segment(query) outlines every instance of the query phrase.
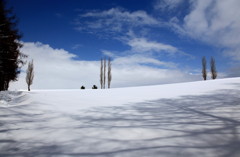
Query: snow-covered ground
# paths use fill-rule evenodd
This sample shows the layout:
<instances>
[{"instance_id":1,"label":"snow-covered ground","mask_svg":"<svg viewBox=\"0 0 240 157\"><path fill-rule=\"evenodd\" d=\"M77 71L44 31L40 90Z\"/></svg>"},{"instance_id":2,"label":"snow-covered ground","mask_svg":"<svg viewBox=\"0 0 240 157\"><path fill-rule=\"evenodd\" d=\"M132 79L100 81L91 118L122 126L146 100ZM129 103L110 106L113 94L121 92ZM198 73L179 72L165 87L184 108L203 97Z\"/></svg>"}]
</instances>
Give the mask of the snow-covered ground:
<instances>
[{"instance_id":1,"label":"snow-covered ground","mask_svg":"<svg viewBox=\"0 0 240 157\"><path fill-rule=\"evenodd\" d=\"M85 156L144 157L215 157L240 157L240 78L227 79L176 84L153 86L99 90L46 90L26 92L22 91L0 92L0 157L13 157L17 156L28 157L60 157L75 156L80 157Z\"/></svg>"}]
</instances>

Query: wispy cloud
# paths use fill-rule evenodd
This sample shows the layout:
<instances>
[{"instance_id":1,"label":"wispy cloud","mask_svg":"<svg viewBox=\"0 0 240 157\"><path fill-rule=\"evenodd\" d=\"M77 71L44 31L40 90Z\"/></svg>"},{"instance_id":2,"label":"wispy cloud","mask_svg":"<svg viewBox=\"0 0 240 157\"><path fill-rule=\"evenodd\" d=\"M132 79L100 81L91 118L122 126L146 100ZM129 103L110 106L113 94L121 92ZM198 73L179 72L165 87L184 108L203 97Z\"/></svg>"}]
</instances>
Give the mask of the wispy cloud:
<instances>
[{"instance_id":1,"label":"wispy cloud","mask_svg":"<svg viewBox=\"0 0 240 157\"><path fill-rule=\"evenodd\" d=\"M116 64L120 66L125 65L129 65L133 66L133 65L137 66L144 65L148 65L149 67L153 66L151 67L158 66L158 67L161 66L163 68L175 68L177 67L175 63L170 62L166 62L158 60L153 57L144 55L134 54L136 55L129 55L122 57L115 57L114 62Z\"/></svg>"},{"instance_id":2,"label":"wispy cloud","mask_svg":"<svg viewBox=\"0 0 240 157\"><path fill-rule=\"evenodd\" d=\"M120 8L111 8L111 9L103 11L94 11L88 12L84 14L81 14L75 19L76 29L82 31L104 31L109 33L113 33L117 32L118 33L124 31L128 31L133 28L137 27L148 26L157 26L161 24L158 20L148 14L144 11L140 10L138 11L130 12L124 9Z\"/></svg>"},{"instance_id":3,"label":"wispy cloud","mask_svg":"<svg viewBox=\"0 0 240 157\"><path fill-rule=\"evenodd\" d=\"M163 11L176 9L183 1L184 3L184 0L156 0L156 2L154 4L154 9Z\"/></svg>"},{"instance_id":4,"label":"wispy cloud","mask_svg":"<svg viewBox=\"0 0 240 157\"><path fill-rule=\"evenodd\" d=\"M130 39L127 44L132 48L132 51L139 52L162 52L171 53L175 53L179 50L175 47L170 45L157 42L153 41L149 41L145 38L132 38L134 39Z\"/></svg>"},{"instance_id":5,"label":"wispy cloud","mask_svg":"<svg viewBox=\"0 0 240 157\"><path fill-rule=\"evenodd\" d=\"M103 55L108 57L113 58L117 57L116 53L119 53L117 52L106 50L101 50L101 51Z\"/></svg>"},{"instance_id":6,"label":"wispy cloud","mask_svg":"<svg viewBox=\"0 0 240 157\"><path fill-rule=\"evenodd\" d=\"M154 54L160 54L164 56L164 55L170 57L182 56L186 56L189 58L194 58L193 56L187 53L180 50L176 47L172 45L163 43L156 41L150 40L145 37L138 37L133 33L129 33L130 35L122 40L123 43L129 46L130 46L131 49L127 51L129 51L132 53L140 54L138 53L146 54L154 56Z\"/></svg>"},{"instance_id":7,"label":"wispy cloud","mask_svg":"<svg viewBox=\"0 0 240 157\"><path fill-rule=\"evenodd\" d=\"M141 37L136 37L136 35L132 33L129 33L127 37L124 38L120 41L124 44L129 46L129 48L124 51L118 51L102 50L103 55L113 58L114 58L114 62L118 64L119 65L123 64L124 65L146 65L154 67L172 69L177 69L178 65L179 64L167 61L163 61L167 58L183 57L190 59L195 58L191 55L186 53L171 45L162 43L160 42L149 40L147 38Z\"/></svg>"},{"instance_id":8,"label":"wispy cloud","mask_svg":"<svg viewBox=\"0 0 240 157\"><path fill-rule=\"evenodd\" d=\"M130 65L146 65L154 67L165 68L171 69L172 68L177 68L178 64L176 63L171 62L167 61L163 61L167 58L178 57L184 57L192 60L193 56L191 55L181 51L177 48L171 45L149 40L146 38L142 37L138 38L134 34L130 34L130 35L122 40L121 39L122 43L129 46L129 48L124 51L118 51L102 50L103 55L113 58L114 58L114 62L119 64L120 66L120 63Z\"/></svg>"},{"instance_id":9,"label":"wispy cloud","mask_svg":"<svg viewBox=\"0 0 240 157\"><path fill-rule=\"evenodd\" d=\"M80 44L76 44L72 46L72 49L75 50L80 48L81 47L83 46Z\"/></svg>"},{"instance_id":10,"label":"wispy cloud","mask_svg":"<svg viewBox=\"0 0 240 157\"><path fill-rule=\"evenodd\" d=\"M132 12L126 10L121 8L112 8L112 9L100 11L90 11L86 13L79 15L76 21L76 25L80 31L94 33L95 36L98 32L102 35L106 36L104 35L110 34L110 39L115 39L120 41L124 44L130 46L131 49L125 51L129 51L132 53L158 53L170 55L174 56L179 55L184 55L193 58L190 55L169 44L165 44L160 42L149 40L149 36L145 28L149 28L151 27L158 28L163 26L161 21L150 15L146 12L141 10ZM104 54L110 56L114 55L105 50Z\"/></svg>"},{"instance_id":11,"label":"wispy cloud","mask_svg":"<svg viewBox=\"0 0 240 157\"><path fill-rule=\"evenodd\" d=\"M55 13L54 15L58 18L59 18L59 19L63 17L63 14L59 13Z\"/></svg>"}]
</instances>

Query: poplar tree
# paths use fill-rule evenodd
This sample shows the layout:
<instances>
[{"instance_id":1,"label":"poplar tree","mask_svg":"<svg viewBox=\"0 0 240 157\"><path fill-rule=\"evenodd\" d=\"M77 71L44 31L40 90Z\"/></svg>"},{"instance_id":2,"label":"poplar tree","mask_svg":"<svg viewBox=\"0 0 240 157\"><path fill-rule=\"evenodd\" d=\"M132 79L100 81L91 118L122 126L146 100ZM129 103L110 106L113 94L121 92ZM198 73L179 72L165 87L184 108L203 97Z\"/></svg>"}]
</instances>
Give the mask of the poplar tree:
<instances>
[{"instance_id":1,"label":"poplar tree","mask_svg":"<svg viewBox=\"0 0 240 157\"><path fill-rule=\"evenodd\" d=\"M103 59L101 58L100 72L100 84L102 90L103 88L103 78L104 80L103 75Z\"/></svg>"},{"instance_id":2,"label":"poplar tree","mask_svg":"<svg viewBox=\"0 0 240 157\"><path fill-rule=\"evenodd\" d=\"M110 88L111 84L112 77L111 68L111 60L109 57L108 62L108 88Z\"/></svg>"},{"instance_id":3,"label":"poplar tree","mask_svg":"<svg viewBox=\"0 0 240 157\"><path fill-rule=\"evenodd\" d=\"M216 79L217 77L217 72L216 67L215 60L212 56L211 58L211 63L210 61L211 69L211 77L212 79Z\"/></svg>"},{"instance_id":4,"label":"poplar tree","mask_svg":"<svg viewBox=\"0 0 240 157\"><path fill-rule=\"evenodd\" d=\"M204 57L206 56L202 57L202 76L205 81L207 78L207 72L206 68L207 66L206 57Z\"/></svg>"},{"instance_id":5,"label":"poplar tree","mask_svg":"<svg viewBox=\"0 0 240 157\"><path fill-rule=\"evenodd\" d=\"M103 65L103 87L105 90L106 84L106 58L104 58Z\"/></svg>"},{"instance_id":6,"label":"poplar tree","mask_svg":"<svg viewBox=\"0 0 240 157\"><path fill-rule=\"evenodd\" d=\"M26 78L26 82L28 86L28 91L30 91L30 86L32 85L34 76L34 68L33 59L30 63L29 61L27 72Z\"/></svg>"}]
</instances>

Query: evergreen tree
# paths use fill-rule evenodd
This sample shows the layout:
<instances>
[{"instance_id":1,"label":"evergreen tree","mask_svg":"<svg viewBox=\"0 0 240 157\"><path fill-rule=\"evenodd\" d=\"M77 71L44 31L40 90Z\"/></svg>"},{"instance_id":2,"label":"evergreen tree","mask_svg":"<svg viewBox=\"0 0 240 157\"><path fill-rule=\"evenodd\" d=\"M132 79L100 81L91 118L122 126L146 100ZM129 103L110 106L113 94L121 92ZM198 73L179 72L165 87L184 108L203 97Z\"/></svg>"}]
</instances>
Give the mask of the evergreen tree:
<instances>
[{"instance_id":1,"label":"evergreen tree","mask_svg":"<svg viewBox=\"0 0 240 157\"><path fill-rule=\"evenodd\" d=\"M12 14L12 10L6 9L5 6L5 2L4 0L0 0L0 91L4 90L8 90L10 80L11 81L16 81L17 77L20 72L20 66L24 63L22 59L27 56L25 55L21 54L19 49L23 46L20 42L21 35L20 35L18 30L16 27L17 22L16 21L16 17Z\"/></svg>"}]
</instances>

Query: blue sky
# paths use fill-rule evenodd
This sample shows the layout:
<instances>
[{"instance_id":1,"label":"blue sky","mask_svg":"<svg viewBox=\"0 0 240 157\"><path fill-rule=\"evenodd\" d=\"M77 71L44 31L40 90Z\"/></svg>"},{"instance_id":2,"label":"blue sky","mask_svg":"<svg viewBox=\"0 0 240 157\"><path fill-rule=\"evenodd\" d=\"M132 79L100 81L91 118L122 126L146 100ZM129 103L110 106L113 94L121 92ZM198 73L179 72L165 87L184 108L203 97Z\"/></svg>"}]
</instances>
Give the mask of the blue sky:
<instances>
[{"instance_id":1,"label":"blue sky","mask_svg":"<svg viewBox=\"0 0 240 157\"><path fill-rule=\"evenodd\" d=\"M239 69L240 51L239 40L240 32L238 28L240 21L238 18L240 14L239 9L235 6L240 6L239 0L230 0L228 1L220 0L122 0L54 0L9 0L7 5L12 6L19 20L18 26L23 35L22 41L27 45L21 50L25 53L29 55L29 59L34 59L39 66L36 72L42 79L47 77L42 71L41 66L47 64L45 56L40 53L44 50L47 53L51 53L55 55L51 62L53 67L66 66L70 61L72 65L87 67L81 70L82 75L76 75L73 66L68 72L73 75L70 79L75 81L70 85L62 85L70 78L65 78L58 74L60 78L54 86L53 82L45 81L47 84L37 80L39 85L35 85L35 88L72 88L79 86L77 82L82 79L81 83L89 86L94 83L98 85L98 62L102 56L112 57L113 61L113 74L115 74L115 85L113 80L113 86L116 87L157 84L179 82L201 80L201 57L205 55L209 61L212 55L216 60L219 77L238 76L239 72L233 75ZM64 58L59 66L57 59ZM95 76L97 79L90 79ZM57 70L62 73L62 70L56 69ZM56 75L51 77L56 79Z\"/></svg>"}]
</instances>

